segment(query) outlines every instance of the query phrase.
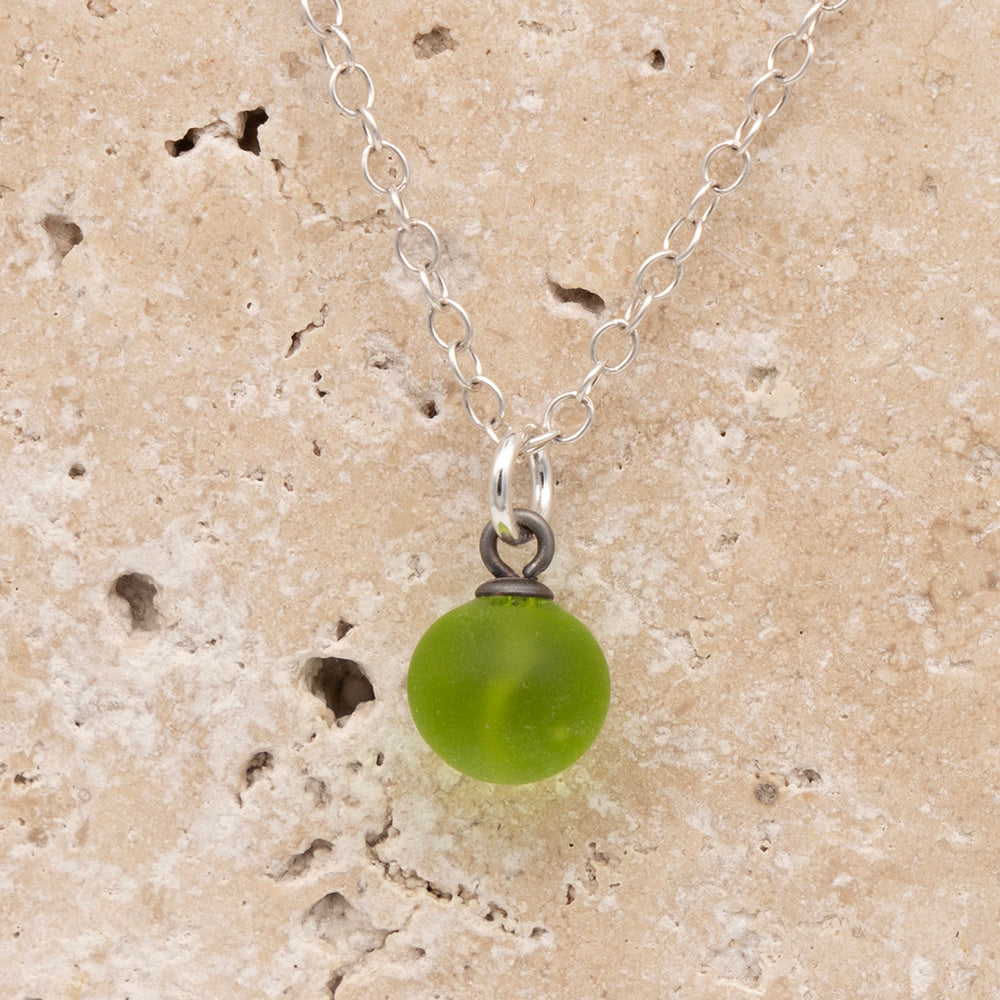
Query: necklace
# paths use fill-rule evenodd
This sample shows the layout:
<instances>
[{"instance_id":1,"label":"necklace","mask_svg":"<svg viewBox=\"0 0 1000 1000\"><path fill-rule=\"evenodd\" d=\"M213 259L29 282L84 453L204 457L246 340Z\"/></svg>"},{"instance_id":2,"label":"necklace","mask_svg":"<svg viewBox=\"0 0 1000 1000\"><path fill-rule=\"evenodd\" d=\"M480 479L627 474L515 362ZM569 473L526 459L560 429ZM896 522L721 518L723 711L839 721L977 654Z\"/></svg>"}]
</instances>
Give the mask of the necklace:
<instances>
[{"instance_id":1,"label":"necklace","mask_svg":"<svg viewBox=\"0 0 1000 1000\"><path fill-rule=\"evenodd\" d=\"M340 0L328 0L329 22L316 19L309 0L301 0L303 12L330 70L328 93L338 113L359 123L363 134L360 169L367 184L390 204L396 218L395 257L420 283L428 302L427 325L432 343L444 353L470 420L491 442L495 452L488 490L489 520L480 537L480 553L493 577L477 589L473 599L436 620L418 642L409 667L407 693L413 720L428 745L447 763L469 776L492 783L526 784L558 773L578 759L596 739L610 704L610 675L604 653L585 625L554 602L552 592L538 578L554 556L554 536L547 520L553 494L549 448L577 442L589 432L595 419L594 392L605 378L625 372L639 354L639 328L653 306L678 288L686 263L701 243L705 226L721 201L744 185L751 168L751 149L766 124L784 109L792 89L813 65L816 32L824 16L844 9L852 0L816 0L795 29L779 37L767 54L766 67L749 89L742 119L730 136L710 147L702 162L700 182L686 209L669 228L661 246L639 264L624 311L591 332L588 370L576 385L554 396L537 422L509 420L506 398L498 382L486 374L474 347L474 327L468 312L451 293L442 271L442 243L432 224L411 214L406 195L412 175L404 151L383 137L374 113L375 87L371 74L356 57ZM500 542L513 549L534 541L535 552L518 573L499 555ZM527 506L515 505L513 483L520 462L528 468L531 500Z\"/></svg>"}]
</instances>

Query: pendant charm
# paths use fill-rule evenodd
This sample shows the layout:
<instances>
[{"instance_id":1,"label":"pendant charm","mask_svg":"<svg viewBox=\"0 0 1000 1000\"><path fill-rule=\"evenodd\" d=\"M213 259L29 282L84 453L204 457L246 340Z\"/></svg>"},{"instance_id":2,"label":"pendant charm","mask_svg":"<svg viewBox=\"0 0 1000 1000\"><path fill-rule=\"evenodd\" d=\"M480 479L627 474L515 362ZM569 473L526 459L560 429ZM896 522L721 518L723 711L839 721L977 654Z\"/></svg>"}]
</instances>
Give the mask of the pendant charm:
<instances>
[{"instance_id":1,"label":"pendant charm","mask_svg":"<svg viewBox=\"0 0 1000 1000\"><path fill-rule=\"evenodd\" d=\"M551 591L536 579L552 559L554 544L551 529L541 514L518 508L513 517L521 531L516 544L535 537L539 549L519 577L497 554L498 535L491 522L485 528L479 545L484 561L496 578L478 587L475 598L439 618L420 639L412 658L407 680L408 703L418 730L432 749L449 765L475 779L498 784L521 784L540 780L562 771L580 757L594 741L606 716L610 695L608 664L596 640L581 622L554 602Z\"/></svg>"}]
</instances>

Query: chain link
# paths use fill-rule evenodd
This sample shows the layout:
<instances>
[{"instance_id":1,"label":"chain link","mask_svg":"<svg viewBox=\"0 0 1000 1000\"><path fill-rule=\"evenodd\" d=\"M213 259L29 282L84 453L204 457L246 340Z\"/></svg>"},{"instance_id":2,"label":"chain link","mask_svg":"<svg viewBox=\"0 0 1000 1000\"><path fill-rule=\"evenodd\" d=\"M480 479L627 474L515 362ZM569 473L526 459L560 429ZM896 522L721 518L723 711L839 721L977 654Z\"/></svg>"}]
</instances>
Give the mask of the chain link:
<instances>
[{"instance_id":1,"label":"chain link","mask_svg":"<svg viewBox=\"0 0 1000 1000\"><path fill-rule=\"evenodd\" d=\"M619 374L633 363L639 351L638 327L653 305L673 293L682 279L685 264L701 243L705 225L722 199L744 185L752 167L751 149L765 125L783 110L794 87L814 63L814 36L823 16L845 9L853 0L815 0L795 30L779 37L770 49L764 70L748 91L744 117L731 136L712 145L701 162L701 184L684 211L669 228L660 249L645 258L634 275L634 293L623 314L599 325L590 339L591 368L576 387L553 397L540 424L527 424L522 434L521 454L534 455L551 444L569 444L582 438L592 427L595 415L592 393L605 376ZM389 199L398 223L394 252L399 263L419 280L429 303L427 318L430 337L445 354L470 418L496 444L510 432L505 423L506 401L497 383L486 375L473 346L474 328L466 309L451 295L441 270L442 242L432 224L412 217L404 195L411 175L403 150L383 137L374 115L375 87L369 71L356 59L353 42L344 29L341 0L322 0L330 11L325 21L312 13L317 0L300 0L307 26L318 38L321 53L331 71L328 87L331 100L340 114L359 121L365 142L361 157L362 176L373 190ZM561 427L555 418L572 403L581 413L576 426ZM462 337L449 341L437 325L446 316L458 322ZM618 357L604 353L604 338L614 330L619 334L611 339L625 344ZM361 100L348 98L345 89L355 75L363 93ZM798 62L786 68L781 61L798 52ZM477 402L492 404L485 413L477 407ZM678 242L683 229L688 242Z\"/></svg>"}]
</instances>

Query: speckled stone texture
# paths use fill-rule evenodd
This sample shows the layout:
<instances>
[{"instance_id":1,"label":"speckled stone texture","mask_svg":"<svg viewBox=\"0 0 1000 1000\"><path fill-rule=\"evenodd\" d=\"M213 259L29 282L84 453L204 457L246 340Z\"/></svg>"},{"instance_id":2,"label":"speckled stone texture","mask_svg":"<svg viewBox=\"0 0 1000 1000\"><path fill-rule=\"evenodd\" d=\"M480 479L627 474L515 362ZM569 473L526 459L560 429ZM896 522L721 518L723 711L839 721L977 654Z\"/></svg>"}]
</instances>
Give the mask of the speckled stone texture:
<instances>
[{"instance_id":1,"label":"speckled stone texture","mask_svg":"<svg viewBox=\"0 0 1000 1000\"><path fill-rule=\"evenodd\" d=\"M757 146L750 181L717 209L675 295L644 324L637 363L596 387L597 422L584 442L555 450L557 559L544 579L605 645L614 681L610 719L592 751L561 777L523 788L490 787L456 775L425 749L407 715L404 684L410 649L435 616L468 599L484 575L476 550L491 454L427 335L421 290L392 259L392 215L360 178L361 130L329 106L324 65L293 1L36 0L9 5L0 24L2 662L0 725L0 996L11 1000L273 998L300 1000L647 1000L1000 999L1000 293L999 10L993 3L855 4L821 23L815 64ZM806 0L370 3L346 3L345 23L375 80L378 123L411 159L411 206L440 230L449 288L473 315L484 371L503 385L513 421L539 420L547 400L584 377L592 328L628 303L631 276L696 190L704 151L731 134L772 41L799 22Z\"/></svg>"}]
</instances>

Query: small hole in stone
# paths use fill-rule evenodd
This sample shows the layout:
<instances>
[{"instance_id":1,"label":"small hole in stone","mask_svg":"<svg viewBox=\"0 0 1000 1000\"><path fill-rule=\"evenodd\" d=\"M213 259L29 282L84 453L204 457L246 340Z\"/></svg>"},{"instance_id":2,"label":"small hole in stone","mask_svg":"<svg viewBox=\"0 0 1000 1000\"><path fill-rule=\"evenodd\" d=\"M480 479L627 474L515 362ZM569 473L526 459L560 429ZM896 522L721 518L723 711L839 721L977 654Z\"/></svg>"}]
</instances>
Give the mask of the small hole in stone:
<instances>
[{"instance_id":1,"label":"small hole in stone","mask_svg":"<svg viewBox=\"0 0 1000 1000\"><path fill-rule=\"evenodd\" d=\"M334 714L339 725L344 718L351 715L360 703L376 700L373 687L357 662L350 659L335 657L309 659L305 666L305 675L310 690L316 697L321 698Z\"/></svg>"},{"instance_id":2,"label":"small hole in stone","mask_svg":"<svg viewBox=\"0 0 1000 1000\"><path fill-rule=\"evenodd\" d=\"M279 875L280 880L299 878L308 872L316 857L317 853L325 853L332 850L332 843L326 839L317 838L302 852L291 857L285 870Z\"/></svg>"},{"instance_id":3,"label":"small hole in stone","mask_svg":"<svg viewBox=\"0 0 1000 1000\"><path fill-rule=\"evenodd\" d=\"M449 28L437 25L426 33L420 33L415 36L413 43L414 52L417 59L427 59L433 56L456 48L457 44L453 38Z\"/></svg>"},{"instance_id":4,"label":"small hole in stone","mask_svg":"<svg viewBox=\"0 0 1000 1000\"><path fill-rule=\"evenodd\" d=\"M261 125L268 121L269 117L263 106L255 109L242 112L238 115L237 121L240 131L236 138L239 148L259 156L261 151L258 135L258 131Z\"/></svg>"},{"instance_id":5,"label":"small hole in stone","mask_svg":"<svg viewBox=\"0 0 1000 1000\"><path fill-rule=\"evenodd\" d=\"M248 763L245 770L245 786L248 788L252 786L262 771L272 769L274 760L273 755L268 751L260 751L253 756Z\"/></svg>"},{"instance_id":6,"label":"small hole in stone","mask_svg":"<svg viewBox=\"0 0 1000 1000\"><path fill-rule=\"evenodd\" d=\"M433 400L428 400L419 407L421 413L429 419L433 419L438 415L439 411L435 401Z\"/></svg>"},{"instance_id":7,"label":"small hole in stone","mask_svg":"<svg viewBox=\"0 0 1000 1000\"><path fill-rule=\"evenodd\" d=\"M81 463L77 462L70 467L69 474L70 478L82 478L86 473L86 469Z\"/></svg>"},{"instance_id":8,"label":"small hole in stone","mask_svg":"<svg viewBox=\"0 0 1000 1000\"><path fill-rule=\"evenodd\" d=\"M130 612L132 630L151 631L157 629L159 614L154 602L158 589L152 578L144 574L132 573L122 575L114 582L113 593L127 602Z\"/></svg>"},{"instance_id":9,"label":"small hole in stone","mask_svg":"<svg viewBox=\"0 0 1000 1000\"><path fill-rule=\"evenodd\" d=\"M808 787L822 782L822 778L819 772L811 768L799 768L794 771L795 783L800 787Z\"/></svg>"},{"instance_id":10,"label":"small hole in stone","mask_svg":"<svg viewBox=\"0 0 1000 1000\"><path fill-rule=\"evenodd\" d=\"M779 373L777 368L771 364L766 366L752 366L746 380L746 388L748 392L759 392L762 388L769 391L773 389L777 377Z\"/></svg>"},{"instance_id":11,"label":"small hole in stone","mask_svg":"<svg viewBox=\"0 0 1000 1000\"><path fill-rule=\"evenodd\" d=\"M355 627L354 624L349 622L342 618L338 622L336 629L336 638L338 641L342 639Z\"/></svg>"},{"instance_id":12,"label":"small hole in stone","mask_svg":"<svg viewBox=\"0 0 1000 1000\"><path fill-rule=\"evenodd\" d=\"M194 149L197 142L203 130L196 127L192 127L186 132L182 138L175 140L166 140L164 145L168 155L175 158Z\"/></svg>"},{"instance_id":13,"label":"small hole in stone","mask_svg":"<svg viewBox=\"0 0 1000 1000\"><path fill-rule=\"evenodd\" d=\"M772 805L777 801L778 795L778 790L776 786L769 782L763 782L758 785L755 790L755 797L761 804L768 805Z\"/></svg>"},{"instance_id":14,"label":"small hole in stone","mask_svg":"<svg viewBox=\"0 0 1000 1000\"><path fill-rule=\"evenodd\" d=\"M665 58L663 52L658 49L654 49L648 55L647 60L651 67L655 70L659 71L665 69Z\"/></svg>"},{"instance_id":15,"label":"small hole in stone","mask_svg":"<svg viewBox=\"0 0 1000 1000\"><path fill-rule=\"evenodd\" d=\"M83 241L82 229L75 223L62 215L48 214L42 221L42 226L49 238L55 254L61 262L71 250Z\"/></svg>"},{"instance_id":16,"label":"small hole in stone","mask_svg":"<svg viewBox=\"0 0 1000 1000\"><path fill-rule=\"evenodd\" d=\"M605 300L596 293L581 287L566 287L550 280L549 289L554 298L561 303L569 303L578 305L591 314L598 315L605 309Z\"/></svg>"}]
</instances>

